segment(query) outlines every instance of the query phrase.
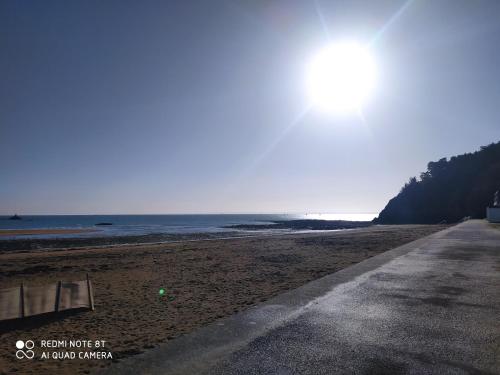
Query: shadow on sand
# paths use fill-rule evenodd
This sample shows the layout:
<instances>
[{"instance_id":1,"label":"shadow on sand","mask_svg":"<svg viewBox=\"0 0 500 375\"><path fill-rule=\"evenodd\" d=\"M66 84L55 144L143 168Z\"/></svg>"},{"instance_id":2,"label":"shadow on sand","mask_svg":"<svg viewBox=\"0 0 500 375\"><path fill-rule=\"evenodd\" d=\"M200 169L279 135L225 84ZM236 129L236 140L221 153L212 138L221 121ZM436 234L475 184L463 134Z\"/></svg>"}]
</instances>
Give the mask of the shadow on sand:
<instances>
[{"instance_id":1,"label":"shadow on sand","mask_svg":"<svg viewBox=\"0 0 500 375\"><path fill-rule=\"evenodd\" d=\"M0 335L13 331L20 330L25 331L29 331L40 327L46 324L52 323L58 321L81 314L90 310L87 308L78 308L80 309L75 309L58 312L54 312L33 316L22 318L0 321Z\"/></svg>"}]
</instances>

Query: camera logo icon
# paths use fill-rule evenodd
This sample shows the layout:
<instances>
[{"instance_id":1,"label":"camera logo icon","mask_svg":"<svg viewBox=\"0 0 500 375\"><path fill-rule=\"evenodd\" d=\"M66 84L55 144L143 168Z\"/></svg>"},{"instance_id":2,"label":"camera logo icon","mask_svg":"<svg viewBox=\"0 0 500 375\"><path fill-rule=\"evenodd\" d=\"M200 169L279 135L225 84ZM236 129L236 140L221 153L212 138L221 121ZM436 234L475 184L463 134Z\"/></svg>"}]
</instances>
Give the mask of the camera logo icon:
<instances>
[{"instance_id":1,"label":"camera logo icon","mask_svg":"<svg viewBox=\"0 0 500 375\"><path fill-rule=\"evenodd\" d=\"M24 358L29 359L33 359L35 354L33 350L34 346L34 342L31 340L24 341L20 340L18 340L15 345L18 350L16 352L16 356L19 360ZM25 349L27 350L22 350Z\"/></svg>"}]
</instances>

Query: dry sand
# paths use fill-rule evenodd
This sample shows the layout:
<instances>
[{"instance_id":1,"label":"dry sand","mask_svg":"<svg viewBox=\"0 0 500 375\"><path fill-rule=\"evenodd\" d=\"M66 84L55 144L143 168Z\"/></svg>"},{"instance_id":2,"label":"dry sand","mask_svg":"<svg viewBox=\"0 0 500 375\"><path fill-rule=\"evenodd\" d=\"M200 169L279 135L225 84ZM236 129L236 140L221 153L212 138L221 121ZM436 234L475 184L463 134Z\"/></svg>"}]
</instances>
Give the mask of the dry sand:
<instances>
[{"instance_id":1,"label":"dry sand","mask_svg":"<svg viewBox=\"0 0 500 375\"><path fill-rule=\"evenodd\" d=\"M88 373L111 364L110 360L97 361L69 360L18 360L14 357L16 340L67 339L79 339L106 340L115 360L139 353L215 320L230 315L281 293L395 247L445 228L445 226L407 226L381 226L345 231L299 234L282 236L186 242L168 244L35 252L5 252L0 255L0 287L5 288L18 285L22 281L28 285L39 285L60 280L81 280L90 272L95 291L95 311L84 311L51 321L30 320L0 325L0 374L75 374ZM158 291L162 287L166 289L165 296L159 296Z\"/></svg>"}]
</instances>

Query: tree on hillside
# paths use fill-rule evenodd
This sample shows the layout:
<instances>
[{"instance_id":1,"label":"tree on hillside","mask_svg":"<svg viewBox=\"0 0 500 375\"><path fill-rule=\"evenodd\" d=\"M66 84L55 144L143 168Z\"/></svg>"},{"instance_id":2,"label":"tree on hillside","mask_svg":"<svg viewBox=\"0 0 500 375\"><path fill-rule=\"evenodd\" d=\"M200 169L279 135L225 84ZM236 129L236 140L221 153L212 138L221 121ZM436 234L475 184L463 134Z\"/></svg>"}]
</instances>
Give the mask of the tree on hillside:
<instances>
[{"instance_id":1,"label":"tree on hillside","mask_svg":"<svg viewBox=\"0 0 500 375\"><path fill-rule=\"evenodd\" d=\"M475 218L484 218L486 213L486 207L492 204L493 195L495 191L500 189L500 142L481 147L479 151L452 157L449 159L443 158L435 162L428 163L426 172L421 173L420 178L412 177L403 187L398 195L390 200L386 206L374 221L381 224L414 223L437 223L445 220L449 222L456 222L467 216Z\"/></svg>"}]
</instances>

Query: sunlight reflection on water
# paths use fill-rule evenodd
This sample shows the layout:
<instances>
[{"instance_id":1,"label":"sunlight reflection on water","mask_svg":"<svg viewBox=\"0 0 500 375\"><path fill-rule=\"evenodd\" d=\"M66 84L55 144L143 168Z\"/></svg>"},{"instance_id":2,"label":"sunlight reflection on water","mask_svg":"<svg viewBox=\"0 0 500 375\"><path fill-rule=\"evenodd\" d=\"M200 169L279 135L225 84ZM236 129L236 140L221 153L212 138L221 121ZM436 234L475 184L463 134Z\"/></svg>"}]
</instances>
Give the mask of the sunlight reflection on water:
<instances>
[{"instance_id":1,"label":"sunlight reflection on water","mask_svg":"<svg viewBox=\"0 0 500 375\"><path fill-rule=\"evenodd\" d=\"M342 214L320 213L316 214L313 213L309 214L305 214L303 219L326 220L336 220L359 221L370 221L374 219L377 215L377 213L346 213Z\"/></svg>"}]
</instances>

